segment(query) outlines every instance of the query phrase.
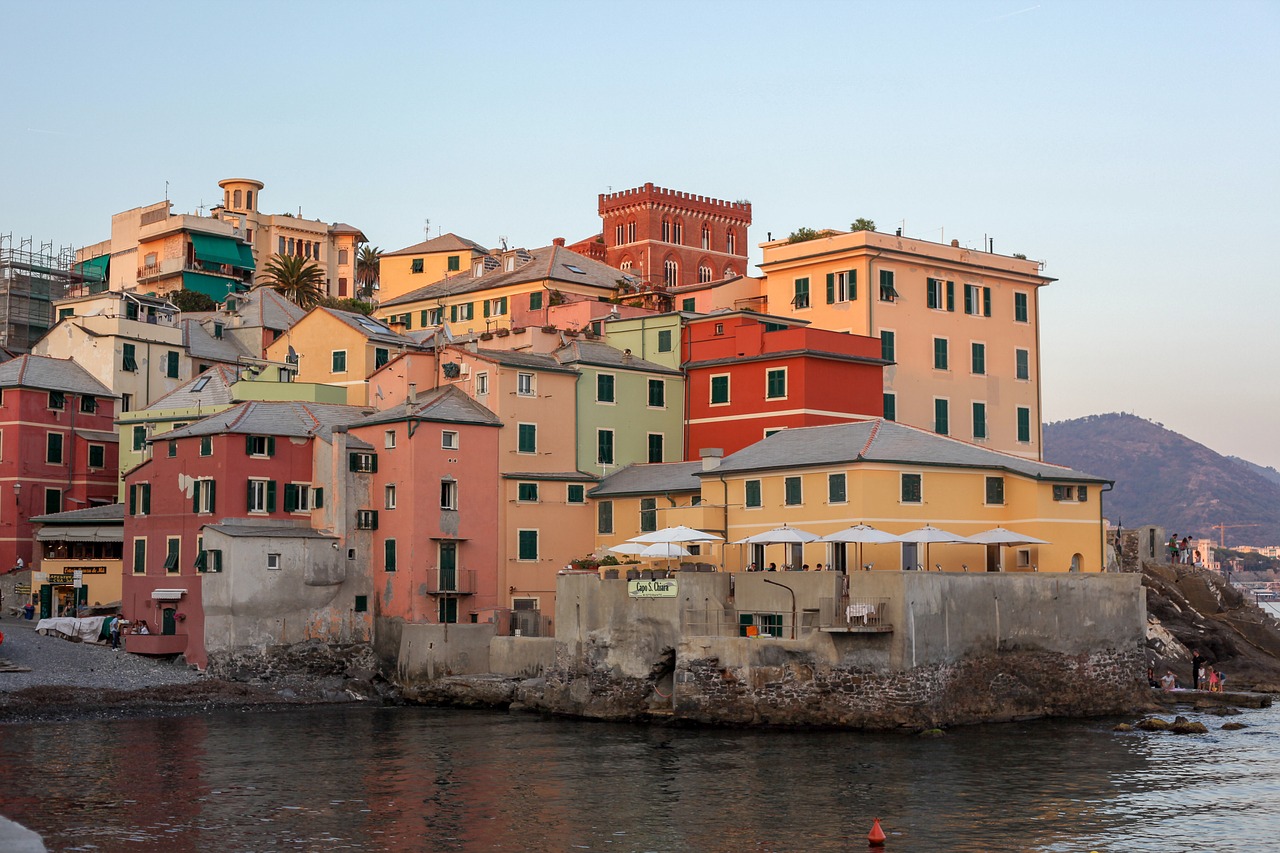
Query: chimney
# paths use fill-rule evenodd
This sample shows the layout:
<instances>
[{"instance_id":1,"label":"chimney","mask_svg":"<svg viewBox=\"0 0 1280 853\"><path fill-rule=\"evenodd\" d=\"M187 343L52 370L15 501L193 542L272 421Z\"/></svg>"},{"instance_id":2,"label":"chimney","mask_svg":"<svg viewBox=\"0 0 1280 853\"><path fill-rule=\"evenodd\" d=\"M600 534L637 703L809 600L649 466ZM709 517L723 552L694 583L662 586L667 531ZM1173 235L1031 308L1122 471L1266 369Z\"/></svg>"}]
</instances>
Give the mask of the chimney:
<instances>
[{"instance_id":1,"label":"chimney","mask_svg":"<svg viewBox=\"0 0 1280 853\"><path fill-rule=\"evenodd\" d=\"M566 242L565 237L558 237L553 239L553 245L559 247L564 247Z\"/></svg>"},{"instance_id":2,"label":"chimney","mask_svg":"<svg viewBox=\"0 0 1280 853\"><path fill-rule=\"evenodd\" d=\"M958 239L953 239L950 245L954 248L959 248L959 243Z\"/></svg>"},{"instance_id":3,"label":"chimney","mask_svg":"<svg viewBox=\"0 0 1280 853\"><path fill-rule=\"evenodd\" d=\"M408 385L408 396L406 402L411 405L417 403L417 398L416 383L411 381Z\"/></svg>"},{"instance_id":4,"label":"chimney","mask_svg":"<svg viewBox=\"0 0 1280 853\"><path fill-rule=\"evenodd\" d=\"M702 463L702 470L707 471L714 470L720 466L724 453L723 448L704 448L700 450L700 455Z\"/></svg>"},{"instance_id":5,"label":"chimney","mask_svg":"<svg viewBox=\"0 0 1280 853\"><path fill-rule=\"evenodd\" d=\"M624 350L622 358L623 362L629 362L632 358L632 352L629 348Z\"/></svg>"}]
</instances>

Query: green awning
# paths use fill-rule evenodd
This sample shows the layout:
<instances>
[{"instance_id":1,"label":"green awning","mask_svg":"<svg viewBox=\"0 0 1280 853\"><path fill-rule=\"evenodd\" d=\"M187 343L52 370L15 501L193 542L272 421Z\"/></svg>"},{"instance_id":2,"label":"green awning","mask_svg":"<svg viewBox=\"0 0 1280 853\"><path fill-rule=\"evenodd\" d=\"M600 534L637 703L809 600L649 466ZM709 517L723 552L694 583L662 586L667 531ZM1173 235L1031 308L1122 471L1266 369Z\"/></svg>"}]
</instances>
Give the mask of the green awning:
<instances>
[{"instance_id":1,"label":"green awning","mask_svg":"<svg viewBox=\"0 0 1280 853\"><path fill-rule=\"evenodd\" d=\"M241 244L232 238L221 236L204 234L192 232L190 236L197 259L209 263L230 265L239 268L245 268L243 258L239 248ZM250 255L250 264L248 268L253 269Z\"/></svg>"},{"instance_id":2,"label":"green awning","mask_svg":"<svg viewBox=\"0 0 1280 853\"><path fill-rule=\"evenodd\" d=\"M83 275L89 280L95 282L100 282L104 281L108 278L108 274L110 259L110 255L105 255L90 259L76 265L77 271Z\"/></svg>"},{"instance_id":3,"label":"green awning","mask_svg":"<svg viewBox=\"0 0 1280 853\"><path fill-rule=\"evenodd\" d=\"M252 249L247 243L239 243L237 246L241 260L240 267L244 269L253 270L256 268L255 262L253 256Z\"/></svg>"},{"instance_id":4,"label":"green awning","mask_svg":"<svg viewBox=\"0 0 1280 853\"><path fill-rule=\"evenodd\" d=\"M224 301L230 293L246 291L249 287L241 282L229 278L187 271L183 273L183 288L205 294L216 302L220 303Z\"/></svg>"}]
</instances>

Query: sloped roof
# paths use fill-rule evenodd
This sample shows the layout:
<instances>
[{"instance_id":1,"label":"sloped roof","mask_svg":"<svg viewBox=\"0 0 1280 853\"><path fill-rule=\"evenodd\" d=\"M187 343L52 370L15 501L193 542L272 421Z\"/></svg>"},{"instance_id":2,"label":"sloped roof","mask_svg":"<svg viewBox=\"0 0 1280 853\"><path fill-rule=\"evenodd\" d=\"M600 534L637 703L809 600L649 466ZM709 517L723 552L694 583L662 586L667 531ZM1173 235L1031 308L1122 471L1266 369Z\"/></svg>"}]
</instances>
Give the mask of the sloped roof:
<instances>
[{"instance_id":1,"label":"sloped roof","mask_svg":"<svg viewBox=\"0 0 1280 853\"><path fill-rule=\"evenodd\" d=\"M240 297L236 313L241 319L240 326L244 328L265 328L286 331L299 321L307 312L272 287L265 285L259 285Z\"/></svg>"},{"instance_id":2,"label":"sloped roof","mask_svg":"<svg viewBox=\"0 0 1280 853\"><path fill-rule=\"evenodd\" d=\"M184 318L181 322L183 337L183 344L192 359L206 359L228 363L236 363L243 357L253 358L260 357L260 353L253 353L231 335L216 339L198 320Z\"/></svg>"},{"instance_id":3,"label":"sloped roof","mask_svg":"<svg viewBox=\"0 0 1280 853\"><path fill-rule=\"evenodd\" d=\"M860 462L878 462L943 467L998 469L1038 480L1073 481L1104 483L1110 481L1061 466L1029 460L893 421L872 419L866 421L782 430L725 458L720 466L708 473L714 474L775 469L786 469Z\"/></svg>"},{"instance_id":4,"label":"sloped roof","mask_svg":"<svg viewBox=\"0 0 1280 853\"><path fill-rule=\"evenodd\" d=\"M559 362L566 365L581 364L650 373L683 376L682 372L630 355L625 351L598 341L573 340L553 353Z\"/></svg>"},{"instance_id":5,"label":"sloped roof","mask_svg":"<svg viewBox=\"0 0 1280 853\"><path fill-rule=\"evenodd\" d=\"M195 436L225 434L244 434L301 437L318 436L328 442L335 426L348 426L367 416L371 410L365 407L290 401L249 401L237 405L184 427L161 434L154 440L169 440Z\"/></svg>"},{"instance_id":6,"label":"sloped roof","mask_svg":"<svg viewBox=\"0 0 1280 853\"><path fill-rule=\"evenodd\" d=\"M554 245L532 250L530 260L510 271L501 267L488 271L477 277L469 270L422 287L382 303L381 308L415 302L436 297L457 295L488 290L513 285L545 281L560 282L614 291L620 280L636 283L640 281L628 273L573 252L564 247Z\"/></svg>"},{"instance_id":7,"label":"sloped roof","mask_svg":"<svg viewBox=\"0 0 1280 853\"><path fill-rule=\"evenodd\" d=\"M379 257L389 257L409 255L427 254L452 251L475 251L487 253L487 249L474 241L459 236L450 232L414 245L390 252L383 252Z\"/></svg>"},{"instance_id":8,"label":"sloped roof","mask_svg":"<svg viewBox=\"0 0 1280 853\"><path fill-rule=\"evenodd\" d=\"M533 353L509 350L500 350L478 349L471 354L505 366L520 367L551 372L566 373L578 373L574 369L562 365L556 357L549 354ZM449 355L447 349L444 354Z\"/></svg>"},{"instance_id":9,"label":"sloped roof","mask_svg":"<svg viewBox=\"0 0 1280 853\"><path fill-rule=\"evenodd\" d=\"M415 348L419 345L414 339L393 331L382 321L362 314L323 307L319 307L312 310L326 312L365 335L369 340L396 345L402 345Z\"/></svg>"},{"instance_id":10,"label":"sloped roof","mask_svg":"<svg viewBox=\"0 0 1280 853\"><path fill-rule=\"evenodd\" d=\"M277 526L262 526L246 524L225 523L203 525L205 530L213 530L232 537L298 538L337 540L337 536L300 525L294 526L281 525Z\"/></svg>"},{"instance_id":11,"label":"sloped roof","mask_svg":"<svg viewBox=\"0 0 1280 853\"><path fill-rule=\"evenodd\" d=\"M416 402L407 402L382 410L351 424L351 428L402 421L411 417L425 421L502 426L502 421L494 413L453 386L447 386L419 395Z\"/></svg>"},{"instance_id":12,"label":"sloped roof","mask_svg":"<svg viewBox=\"0 0 1280 853\"><path fill-rule=\"evenodd\" d=\"M602 479L599 485L588 493L594 497L603 497L636 494L657 494L669 492L697 492L702 488L697 474L703 470L701 460L692 462L632 464Z\"/></svg>"},{"instance_id":13,"label":"sloped roof","mask_svg":"<svg viewBox=\"0 0 1280 853\"><path fill-rule=\"evenodd\" d=\"M23 387L105 397L114 397L118 396L70 359L58 359L53 357L25 354L0 364L0 387Z\"/></svg>"},{"instance_id":14,"label":"sloped roof","mask_svg":"<svg viewBox=\"0 0 1280 853\"><path fill-rule=\"evenodd\" d=\"M123 523L124 515L124 505L120 503L114 503L88 507L80 509L34 516L28 519L32 522L47 524L100 524L104 522L116 522Z\"/></svg>"},{"instance_id":15,"label":"sloped roof","mask_svg":"<svg viewBox=\"0 0 1280 853\"><path fill-rule=\"evenodd\" d=\"M230 405L235 401L230 387L239 379L239 369L226 365L214 365L175 390L159 398L145 408L150 409L183 409L207 406Z\"/></svg>"},{"instance_id":16,"label":"sloped roof","mask_svg":"<svg viewBox=\"0 0 1280 853\"><path fill-rule=\"evenodd\" d=\"M366 242L366 238L362 231L358 228L349 224L340 222L335 222L330 225L329 230L331 234L356 234L361 242Z\"/></svg>"}]
</instances>

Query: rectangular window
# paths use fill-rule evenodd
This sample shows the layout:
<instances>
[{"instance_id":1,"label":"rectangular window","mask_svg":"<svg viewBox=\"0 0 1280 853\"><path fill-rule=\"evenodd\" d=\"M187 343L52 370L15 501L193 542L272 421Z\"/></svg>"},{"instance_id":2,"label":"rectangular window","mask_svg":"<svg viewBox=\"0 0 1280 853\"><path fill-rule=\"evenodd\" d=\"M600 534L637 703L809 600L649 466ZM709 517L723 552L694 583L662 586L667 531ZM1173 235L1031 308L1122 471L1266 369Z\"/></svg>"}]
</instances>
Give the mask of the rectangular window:
<instances>
[{"instance_id":1,"label":"rectangular window","mask_svg":"<svg viewBox=\"0 0 1280 853\"><path fill-rule=\"evenodd\" d=\"M132 429L132 448L134 452L141 452L145 449L147 433L147 428L144 426L134 426Z\"/></svg>"},{"instance_id":2,"label":"rectangular window","mask_svg":"<svg viewBox=\"0 0 1280 853\"><path fill-rule=\"evenodd\" d=\"M129 515L136 515L145 516L150 514L151 502L151 483L140 483L129 486Z\"/></svg>"},{"instance_id":3,"label":"rectangular window","mask_svg":"<svg viewBox=\"0 0 1280 853\"><path fill-rule=\"evenodd\" d=\"M972 415L973 437L976 440L983 440L987 438L987 425L986 408L985 403L975 401L972 405Z\"/></svg>"},{"instance_id":4,"label":"rectangular window","mask_svg":"<svg viewBox=\"0 0 1280 853\"><path fill-rule=\"evenodd\" d=\"M146 568L146 558L147 542L146 537L139 537L134 539L133 560L132 570L133 574L145 574Z\"/></svg>"},{"instance_id":5,"label":"rectangular window","mask_svg":"<svg viewBox=\"0 0 1280 853\"><path fill-rule=\"evenodd\" d=\"M520 482L518 486L517 500L521 502L538 502L539 498L538 493L538 484L534 483Z\"/></svg>"},{"instance_id":6,"label":"rectangular window","mask_svg":"<svg viewBox=\"0 0 1280 853\"><path fill-rule=\"evenodd\" d=\"M896 362L896 332L885 330L881 330L880 334L881 344L881 358L886 361L892 362Z\"/></svg>"},{"instance_id":7,"label":"rectangular window","mask_svg":"<svg viewBox=\"0 0 1280 853\"><path fill-rule=\"evenodd\" d=\"M672 334L671 330L659 330L657 336L657 348L660 353L672 352Z\"/></svg>"},{"instance_id":8,"label":"rectangular window","mask_svg":"<svg viewBox=\"0 0 1280 853\"><path fill-rule=\"evenodd\" d=\"M275 497L276 485L275 481L256 479L249 479L247 487L247 510L251 513L270 513L275 511Z\"/></svg>"},{"instance_id":9,"label":"rectangular window","mask_svg":"<svg viewBox=\"0 0 1280 853\"><path fill-rule=\"evenodd\" d=\"M1021 443L1030 443L1031 439L1030 408L1025 407L1017 407L1017 441Z\"/></svg>"},{"instance_id":10,"label":"rectangular window","mask_svg":"<svg viewBox=\"0 0 1280 853\"><path fill-rule=\"evenodd\" d=\"M44 510L45 514L53 514L63 511L63 490L54 488L45 488L44 492L45 498L45 505ZM149 512L150 495L149 486L147 488L147 511Z\"/></svg>"},{"instance_id":11,"label":"rectangular window","mask_svg":"<svg viewBox=\"0 0 1280 853\"><path fill-rule=\"evenodd\" d=\"M167 456L174 459L177 455L177 441L171 440L167 442Z\"/></svg>"},{"instance_id":12,"label":"rectangular window","mask_svg":"<svg viewBox=\"0 0 1280 853\"><path fill-rule=\"evenodd\" d=\"M787 390L786 386L787 374L786 368L767 369L766 378L766 399L785 399L787 396Z\"/></svg>"},{"instance_id":13,"label":"rectangular window","mask_svg":"<svg viewBox=\"0 0 1280 853\"><path fill-rule=\"evenodd\" d=\"M986 373L985 366L985 344L975 342L971 344L971 372L976 375L983 375Z\"/></svg>"},{"instance_id":14,"label":"rectangular window","mask_svg":"<svg viewBox=\"0 0 1280 853\"><path fill-rule=\"evenodd\" d=\"M376 530L378 527L378 511L374 510L363 509L357 510L356 517L356 529L363 530Z\"/></svg>"},{"instance_id":15,"label":"rectangular window","mask_svg":"<svg viewBox=\"0 0 1280 853\"><path fill-rule=\"evenodd\" d=\"M832 504L841 504L847 502L847 487L846 474L840 473L828 475L828 502Z\"/></svg>"},{"instance_id":16,"label":"rectangular window","mask_svg":"<svg viewBox=\"0 0 1280 853\"><path fill-rule=\"evenodd\" d=\"M696 298L686 298L682 300L682 311L692 313L696 313Z\"/></svg>"},{"instance_id":17,"label":"rectangular window","mask_svg":"<svg viewBox=\"0 0 1280 853\"><path fill-rule=\"evenodd\" d=\"M662 463L664 460L664 435L660 433L649 433L647 437L647 461L650 463Z\"/></svg>"},{"instance_id":18,"label":"rectangular window","mask_svg":"<svg viewBox=\"0 0 1280 853\"><path fill-rule=\"evenodd\" d=\"M134 344L126 343L122 345L122 370L129 372L138 372L138 365L136 359L136 348Z\"/></svg>"},{"instance_id":19,"label":"rectangular window","mask_svg":"<svg viewBox=\"0 0 1280 853\"><path fill-rule=\"evenodd\" d=\"M948 354L948 339L936 337L933 340L933 368L939 370L947 370L949 361Z\"/></svg>"},{"instance_id":20,"label":"rectangular window","mask_svg":"<svg viewBox=\"0 0 1280 853\"><path fill-rule=\"evenodd\" d=\"M978 315L982 314L983 302L983 288L977 285L967 284L964 287L964 313L968 315Z\"/></svg>"},{"instance_id":21,"label":"rectangular window","mask_svg":"<svg viewBox=\"0 0 1280 853\"><path fill-rule=\"evenodd\" d=\"M105 445L97 444L90 444L88 447L88 467L91 469L100 469L105 467Z\"/></svg>"},{"instance_id":22,"label":"rectangular window","mask_svg":"<svg viewBox=\"0 0 1280 853\"><path fill-rule=\"evenodd\" d=\"M397 545L395 539L387 539L384 543L384 571L391 572L395 572L397 568Z\"/></svg>"},{"instance_id":23,"label":"rectangular window","mask_svg":"<svg viewBox=\"0 0 1280 853\"><path fill-rule=\"evenodd\" d=\"M744 486L744 505L748 508L760 508L762 504L761 480L746 480Z\"/></svg>"},{"instance_id":24,"label":"rectangular window","mask_svg":"<svg viewBox=\"0 0 1280 853\"><path fill-rule=\"evenodd\" d=\"M657 530L657 523L656 498L642 498L640 501L640 531L643 533L653 532Z\"/></svg>"},{"instance_id":25,"label":"rectangular window","mask_svg":"<svg viewBox=\"0 0 1280 853\"><path fill-rule=\"evenodd\" d=\"M384 431L384 447L387 449L393 449L396 447L397 437L396 431L394 429Z\"/></svg>"},{"instance_id":26,"label":"rectangular window","mask_svg":"<svg viewBox=\"0 0 1280 853\"><path fill-rule=\"evenodd\" d=\"M58 391L52 391L48 393L48 408L51 410L64 410L65 406L65 396L64 392Z\"/></svg>"},{"instance_id":27,"label":"rectangular window","mask_svg":"<svg viewBox=\"0 0 1280 853\"><path fill-rule=\"evenodd\" d=\"M197 513L211 513L215 511L216 501L215 497L216 489L215 481L211 479L195 480L193 487L193 511Z\"/></svg>"},{"instance_id":28,"label":"rectangular window","mask_svg":"<svg viewBox=\"0 0 1280 853\"><path fill-rule=\"evenodd\" d=\"M1083 485L1077 487L1077 500L1080 502L1087 502L1088 496L1087 487Z\"/></svg>"},{"instance_id":29,"label":"rectangular window","mask_svg":"<svg viewBox=\"0 0 1280 853\"><path fill-rule=\"evenodd\" d=\"M1014 314L1015 322L1024 323L1028 322L1028 295L1025 293L1014 293Z\"/></svg>"},{"instance_id":30,"label":"rectangular window","mask_svg":"<svg viewBox=\"0 0 1280 853\"><path fill-rule=\"evenodd\" d=\"M441 445L442 449L450 449L455 450L459 448L459 433L455 431L443 430L441 434Z\"/></svg>"},{"instance_id":31,"label":"rectangular window","mask_svg":"<svg viewBox=\"0 0 1280 853\"><path fill-rule=\"evenodd\" d=\"M377 473L377 455L372 453L353 452L349 454L349 471L359 473Z\"/></svg>"},{"instance_id":32,"label":"rectangular window","mask_svg":"<svg viewBox=\"0 0 1280 853\"><path fill-rule=\"evenodd\" d=\"M896 421L896 394L891 392L887 392L883 394L883 417L887 420L892 421Z\"/></svg>"},{"instance_id":33,"label":"rectangular window","mask_svg":"<svg viewBox=\"0 0 1280 853\"><path fill-rule=\"evenodd\" d=\"M180 561L181 537L168 537L166 541L166 558L164 564L164 568L167 574L176 574L180 573Z\"/></svg>"},{"instance_id":34,"label":"rectangular window","mask_svg":"<svg viewBox=\"0 0 1280 853\"><path fill-rule=\"evenodd\" d=\"M826 277L826 300L828 304L832 304L857 300L856 270L851 270L846 272L828 273Z\"/></svg>"},{"instance_id":35,"label":"rectangular window","mask_svg":"<svg viewBox=\"0 0 1280 853\"><path fill-rule=\"evenodd\" d=\"M935 398L934 403L935 412L934 415L935 420L934 429L936 433L943 435L949 435L949 401L945 399Z\"/></svg>"},{"instance_id":36,"label":"rectangular window","mask_svg":"<svg viewBox=\"0 0 1280 853\"><path fill-rule=\"evenodd\" d=\"M203 457L207 457L212 455L212 436L206 435L200 437L200 446L199 455Z\"/></svg>"},{"instance_id":37,"label":"rectangular window","mask_svg":"<svg viewBox=\"0 0 1280 853\"><path fill-rule=\"evenodd\" d=\"M448 256L447 261L447 271L452 272L460 271L460 256L456 255Z\"/></svg>"},{"instance_id":38,"label":"rectangular window","mask_svg":"<svg viewBox=\"0 0 1280 853\"><path fill-rule=\"evenodd\" d=\"M901 502L906 503L917 504L922 503L922 475L905 473L901 475Z\"/></svg>"},{"instance_id":39,"label":"rectangular window","mask_svg":"<svg viewBox=\"0 0 1280 853\"><path fill-rule=\"evenodd\" d=\"M424 272L424 258L413 258L411 261L411 265L410 272L413 274L419 274Z\"/></svg>"},{"instance_id":40,"label":"rectangular window","mask_svg":"<svg viewBox=\"0 0 1280 853\"><path fill-rule=\"evenodd\" d=\"M246 436L246 454L252 457L270 457L274 455L275 444L274 436L252 435Z\"/></svg>"},{"instance_id":41,"label":"rectangular window","mask_svg":"<svg viewBox=\"0 0 1280 853\"><path fill-rule=\"evenodd\" d=\"M660 379L648 379L648 408L654 408L661 409L665 408L665 381Z\"/></svg>"},{"instance_id":42,"label":"rectangular window","mask_svg":"<svg viewBox=\"0 0 1280 853\"><path fill-rule=\"evenodd\" d=\"M345 350L337 350L331 352L331 373L345 373L347 370L347 354Z\"/></svg>"},{"instance_id":43,"label":"rectangular window","mask_svg":"<svg viewBox=\"0 0 1280 853\"><path fill-rule=\"evenodd\" d=\"M179 353L175 351L171 351L166 354L165 367L165 375L169 378L179 378Z\"/></svg>"},{"instance_id":44,"label":"rectangular window","mask_svg":"<svg viewBox=\"0 0 1280 853\"><path fill-rule=\"evenodd\" d=\"M1004 478L1000 476L989 476L985 478L985 503L989 505L1004 505Z\"/></svg>"},{"instance_id":45,"label":"rectangular window","mask_svg":"<svg viewBox=\"0 0 1280 853\"><path fill-rule=\"evenodd\" d=\"M281 554L277 553L267 553L266 568L269 571L281 571Z\"/></svg>"},{"instance_id":46,"label":"rectangular window","mask_svg":"<svg viewBox=\"0 0 1280 853\"><path fill-rule=\"evenodd\" d=\"M389 362L389 349L376 346L374 363L375 369L381 368Z\"/></svg>"},{"instance_id":47,"label":"rectangular window","mask_svg":"<svg viewBox=\"0 0 1280 853\"><path fill-rule=\"evenodd\" d=\"M1029 380L1029 351L1025 349L1015 349L1015 362L1016 378L1019 380Z\"/></svg>"},{"instance_id":48,"label":"rectangular window","mask_svg":"<svg viewBox=\"0 0 1280 853\"><path fill-rule=\"evenodd\" d=\"M599 464L606 465L610 465L614 464L614 431L609 429L599 429L597 432L597 460Z\"/></svg>"},{"instance_id":49,"label":"rectangular window","mask_svg":"<svg viewBox=\"0 0 1280 853\"><path fill-rule=\"evenodd\" d=\"M489 392L489 376L487 372L480 372L476 374L476 392L477 396L487 396Z\"/></svg>"},{"instance_id":50,"label":"rectangular window","mask_svg":"<svg viewBox=\"0 0 1280 853\"><path fill-rule=\"evenodd\" d=\"M395 484L388 484L384 486L384 509L388 510L392 510L396 509L397 503L397 488Z\"/></svg>"},{"instance_id":51,"label":"rectangular window","mask_svg":"<svg viewBox=\"0 0 1280 853\"><path fill-rule=\"evenodd\" d=\"M121 396L121 401L119 411L123 414L132 410L132 403L133 395L128 393L123 393Z\"/></svg>"},{"instance_id":52,"label":"rectangular window","mask_svg":"<svg viewBox=\"0 0 1280 853\"><path fill-rule=\"evenodd\" d=\"M581 484L570 484L567 488L567 503L574 504L581 504L585 503L585 486Z\"/></svg>"},{"instance_id":53,"label":"rectangular window","mask_svg":"<svg viewBox=\"0 0 1280 853\"><path fill-rule=\"evenodd\" d=\"M929 309L942 310L945 306L945 300L944 281L939 279L931 278L927 278L927 306Z\"/></svg>"},{"instance_id":54,"label":"rectangular window","mask_svg":"<svg viewBox=\"0 0 1280 853\"><path fill-rule=\"evenodd\" d=\"M880 301L892 302L896 300L898 296L894 283L894 272L889 270L879 270L879 297Z\"/></svg>"},{"instance_id":55,"label":"rectangular window","mask_svg":"<svg viewBox=\"0 0 1280 853\"><path fill-rule=\"evenodd\" d=\"M63 464L63 446L64 438L61 433L51 432L47 434L46 457L46 462L49 464L59 465Z\"/></svg>"},{"instance_id":56,"label":"rectangular window","mask_svg":"<svg viewBox=\"0 0 1280 853\"><path fill-rule=\"evenodd\" d=\"M810 307L809 294L809 280L806 276L805 278L799 278L794 280L794 295L791 303L794 308L801 309Z\"/></svg>"},{"instance_id":57,"label":"rectangular window","mask_svg":"<svg viewBox=\"0 0 1280 853\"><path fill-rule=\"evenodd\" d=\"M354 600L353 611L357 613L368 612L368 595L355 595Z\"/></svg>"},{"instance_id":58,"label":"rectangular window","mask_svg":"<svg viewBox=\"0 0 1280 853\"><path fill-rule=\"evenodd\" d=\"M80 412L88 414L92 414L96 412L98 408L98 403L96 397L88 395L82 395L80 398Z\"/></svg>"},{"instance_id":59,"label":"rectangular window","mask_svg":"<svg viewBox=\"0 0 1280 853\"><path fill-rule=\"evenodd\" d=\"M615 403L615 375L602 373L597 375L596 380L596 401L604 403Z\"/></svg>"},{"instance_id":60,"label":"rectangular window","mask_svg":"<svg viewBox=\"0 0 1280 853\"><path fill-rule=\"evenodd\" d=\"M538 530L518 530L518 560L523 562L538 561Z\"/></svg>"},{"instance_id":61,"label":"rectangular window","mask_svg":"<svg viewBox=\"0 0 1280 853\"><path fill-rule=\"evenodd\" d=\"M522 396L534 396L534 374L521 372L517 374L517 395Z\"/></svg>"},{"instance_id":62,"label":"rectangular window","mask_svg":"<svg viewBox=\"0 0 1280 853\"><path fill-rule=\"evenodd\" d=\"M784 504L787 506L797 506L802 504L802 482L800 477L786 477L784 480Z\"/></svg>"},{"instance_id":63,"label":"rectangular window","mask_svg":"<svg viewBox=\"0 0 1280 853\"><path fill-rule=\"evenodd\" d=\"M537 424L521 423L518 426L518 453L537 453Z\"/></svg>"},{"instance_id":64,"label":"rectangular window","mask_svg":"<svg viewBox=\"0 0 1280 853\"><path fill-rule=\"evenodd\" d=\"M597 532L600 534L613 534L613 502L609 500L601 501L597 504Z\"/></svg>"},{"instance_id":65,"label":"rectangular window","mask_svg":"<svg viewBox=\"0 0 1280 853\"><path fill-rule=\"evenodd\" d=\"M710 377L710 405L724 405L729 403L730 399L730 376L727 374L715 375Z\"/></svg>"},{"instance_id":66,"label":"rectangular window","mask_svg":"<svg viewBox=\"0 0 1280 853\"><path fill-rule=\"evenodd\" d=\"M448 510L456 510L458 507L458 484L456 480L448 479L442 479L440 493L440 508Z\"/></svg>"}]
</instances>

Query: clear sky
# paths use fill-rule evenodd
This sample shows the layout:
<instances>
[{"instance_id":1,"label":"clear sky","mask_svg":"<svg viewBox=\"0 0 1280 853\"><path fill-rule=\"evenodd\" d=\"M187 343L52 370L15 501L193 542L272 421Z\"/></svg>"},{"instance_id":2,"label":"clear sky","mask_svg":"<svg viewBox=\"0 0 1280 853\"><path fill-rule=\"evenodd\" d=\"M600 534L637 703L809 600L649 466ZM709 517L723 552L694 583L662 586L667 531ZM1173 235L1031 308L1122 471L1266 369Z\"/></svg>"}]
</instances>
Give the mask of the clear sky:
<instances>
[{"instance_id":1,"label":"clear sky","mask_svg":"<svg viewBox=\"0 0 1280 853\"><path fill-rule=\"evenodd\" d=\"M388 251L422 240L424 222L493 246L501 235L529 248L597 232L596 194L653 181L659 185L753 204L752 243L805 226L845 228L860 215L911 236L978 246L990 235L997 251L1042 259L1057 282L1041 292L1044 416L1051 421L1110 411L1136 412L1222 451L1280 468L1279 277L1274 259L1280 226L1280 2L1081 2L1074 0L912 3L801 2L381 3L121 3L0 0L6 116L1 134L0 232L76 247L108 237L111 213L171 197L180 213L219 200L218 179L242 175L265 181L262 209L354 224Z\"/></svg>"}]
</instances>

